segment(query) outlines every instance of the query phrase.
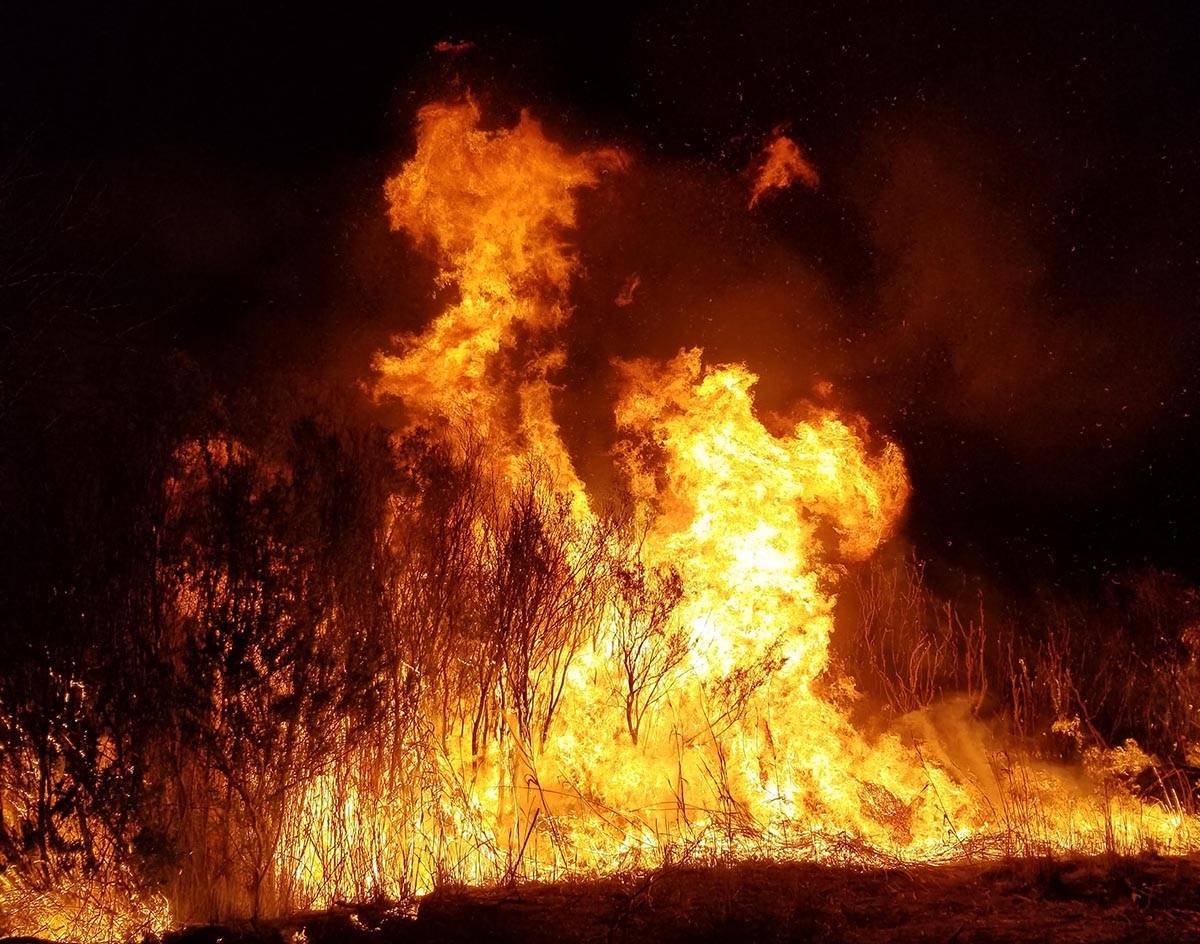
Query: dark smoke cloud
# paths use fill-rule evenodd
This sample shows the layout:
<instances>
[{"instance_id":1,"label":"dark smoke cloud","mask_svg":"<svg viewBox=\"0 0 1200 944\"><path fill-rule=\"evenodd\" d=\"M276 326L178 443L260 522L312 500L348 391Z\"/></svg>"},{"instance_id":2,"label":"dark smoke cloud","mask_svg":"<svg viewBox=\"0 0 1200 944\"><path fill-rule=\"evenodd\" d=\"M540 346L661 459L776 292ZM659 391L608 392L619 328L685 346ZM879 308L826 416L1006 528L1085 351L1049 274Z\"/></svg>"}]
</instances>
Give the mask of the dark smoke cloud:
<instances>
[{"instance_id":1,"label":"dark smoke cloud","mask_svg":"<svg viewBox=\"0 0 1200 944\"><path fill-rule=\"evenodd\" d=\"M848 200L867 236L866 263L816 260L790 240L789 228L807 226L822 195L793 196L786 222L768 221L745 209L742 180L684 164L638 165L600 194L586 196L580 232L585 265L571 337L572 371L565 396L582 386L590 398L611 357L672 356L681 346L702 345L711 361L745 360L762 376L760 394L768 407L780 409L792 398L812 396L819 380L832 378L848 398L890 425L911 413L987 433L1022 455L1072 459L1094 450L1109 454L1142 437L1181 382L1182 354L1154 316L1152 300L1116 298L1080 304L1060 297L1019 205L1005 204L1001 173L983 141L963 135L912 132L879 136L847 180ZM836 285L842 271L857 268L867 275L850 293ZM638 280L631 298L624 294L632 277Z\"/></svg>"},{"instance_id":2,"label":"dark smoke cloud","mask_svg":"<svg viewBox=\"0 0 1200 944\"><path fill-rule=\"evenodd\" d=\"M1103 457L1141 438L1181 383L1181 351L1162 330L1152 299L1118 298L1078 302L1061 297L1019 205L1006 204L995 183L1003 179L1002 169L981 140L927 131L912 131L878 141L856 186L856 198L867 221L877 256L879 323L867 346L872 362L885 364L900 400L919 403L918 410L989 432L1020 453L1055 458Z\"/></svg>"}]
</instances>

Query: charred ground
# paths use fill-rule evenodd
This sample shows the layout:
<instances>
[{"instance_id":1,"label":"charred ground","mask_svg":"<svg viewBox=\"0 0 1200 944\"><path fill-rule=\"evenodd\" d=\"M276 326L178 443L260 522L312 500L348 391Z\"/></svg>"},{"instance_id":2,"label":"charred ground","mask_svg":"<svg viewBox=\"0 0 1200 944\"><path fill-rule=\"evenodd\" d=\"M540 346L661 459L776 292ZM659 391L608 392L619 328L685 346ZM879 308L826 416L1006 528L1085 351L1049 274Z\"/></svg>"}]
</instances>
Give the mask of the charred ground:
<instances>
[{"instance_id":1,"label":"charred ground","mask_svg":"<svg viewBox=\"0 0 1200 944\"><path fill-rule=\"evenodd\" d=\"M826 942L836 944L900 944L904 942L963 942L1013 944L1054 939L1079 944L1197 940L1200 915L1199 870L1193 861L1088 859L907 868L855 868L769 863L666 868L646 876L553 885L520 884L488 890L445 888L414 907L384 904L306 916L269 928L194 929L168 936L163 944L284 944L302 932L309 944L451 944L480 941L532 944L636 944L640 942Z\"/></svg>"}]
</instances>

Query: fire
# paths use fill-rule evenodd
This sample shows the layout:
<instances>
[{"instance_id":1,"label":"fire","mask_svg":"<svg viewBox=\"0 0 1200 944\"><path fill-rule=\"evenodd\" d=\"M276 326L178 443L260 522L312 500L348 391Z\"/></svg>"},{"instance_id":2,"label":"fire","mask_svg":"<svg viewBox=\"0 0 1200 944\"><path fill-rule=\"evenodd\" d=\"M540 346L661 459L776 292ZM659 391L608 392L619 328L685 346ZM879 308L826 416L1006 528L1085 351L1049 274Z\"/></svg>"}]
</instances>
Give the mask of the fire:
<instances>
[{"instance_id":1,"label":"fire","mask_svg":"<svg viewBox=\"0 0 1200 944\"><path fill-rule=\"evenodd\" d=\"M893 738L870 746L859 737L822 691L839 560L867 556L894 528L909 492L903 461L894 443L870 449L862 422L817 409L772 433L755 414L752 391L757 378L741 364L706 368L697 349L664 364L635 362L617 365L623 388L614 413L625 436L620 458L634 504L638 553L608 578L610 598L555 673L538 679L557 691L532 696L557 703L539 730L511 715L496 739L483 746L448 729L438 732L446 796L404 818L443 823L450 847L475 849L467 878L499 877L516 853L523 873L541 875L656 859L680 841L748 850L769 837L788 842L817 833L866 835L889 849L947 842L942 816L922 799L931 777ZM476 103L427 105L419 115L416 154L386 186L392 224L433 255L460 296L423 333L398 339L399 353L378 356L375 396L399 396L416 420L449 429L460 423L480 431L503 490L517 488L531 460L552 469L551 488L571 495L571 527L585 536L603 527L585 497L552 414L553 375L564 355L554 333L568 316L567 296L577 262L567 237L575 221L574 192L624 164L613 149L572 154L550 142L527 114L510 130L482 131ZM358 802L352 794L332 803L324 785L311 792L302 819L325 819ZM327 884L326 853L310 846L290 852L315 884ZM582 568L596 549L582 536L568 545L569 568ZM418 852L421 862L446 858L446 848ZM946 776L936 774L947 798L959 795ZM611 535L601 539L605 553L620 541Z\"/></svg>"},{"instance_id":2,"label":"fire","mask_svg":"<svg viewBox=\"0 0 1200 944\"><path fill-rule=\"evenodd\" d=\"M820 182L819 174L797 143L777 128L775 133L763 150L751 192L748 207L752 208L771 191L786 188L798 181L810 189L816 189Z\"/></svg>"},{"instance_id":3,"label":"fire","mask_svg":"<svg viewBox=\"0 0 1200 944\"><path fill-rule=\"evenodd\" d=\"M477 430L500 493L516 491L545 515L555 493L566 493L563 558L543 566L562 569L562 607L586 607L588 624L556 638L559 652L525 652L519 676L529 689L483 740L467 734L470 705L454 704L415 750L423 787L379 801L375 783L344 775L313 784L295 817L308 828L282 844L280 861L318 905L372 887L427 889L442 876L483 882L517 874L540 878L651 865L680 853L835 857L848 841L874 853L921 860L953 856L1005 825L1005 797L962 768L919 721L902 731L865 736L847 718L853 691L830 673L829 640L842 562L866 557L894 530L910 489L901 452L858 420L817 405L767 424L754 410L755 375L744 364L706 365L701 350L686 350L666 363L635 361L614 365L622 389L613 410L623 437L617 456L633 502L633 518L614 528L592 509L552 414L554 377L565 355L555 333L570 315L568 296L579 263L570 242L577 193L626 165L612 148L572 153L550 141L527 113L511 129L483 130L478 105L469 100L425 106L419 114L416 153L386 185L391 222L443 265L441 281L458 296L423 332L397 339L398 351L377 356L375 396L400 398L416 422L437 426L462 449L461 429ZM1096 833L1058 774L1041 770L1035 794L1065 845ZM780 134L770 146L751 201L798 178L813 187L817 176L794 142ZM1135 806L1115 814L1133 832L1170 839L1177 824ZM598 576L600 600L567 599L589 575ZM549 468L549 476L529 485L532 467Z\"/></svg>"},{"instance_id":4,"label":"fire","mask_svg":"<svg viewBox=\"0 0 1200 944\"><path fill-rule=\"evenodd\" d=\"M568 238L575 221L574 194L626 162L612 149L572 153L549 141L528 114L511 130L481 130L479 106L469 101L424 107L419 116L416 153L387 184L391 222L437 259L460 296L421 334L398 339L399 352L377 357L375 395L400 397L415 418L452 432L464 423L482 432L500 490L519 489L532 462L552 470L544 488L570 495L570 534L563 568L575 579L609 554L602 595L587 629L539 671L530 700L553 707L538 728L512 712L485 745L464 737L461 720L436 730L435 792L355 826L376 845L402 841L408 857L380 870L424 890L451 866L456 877L478 882L516 873L536 877L654 864L681 848L734 854L833 855L848 839L885 854L919 859L953 855L1000 824L1002 800L965 775L939 746L907 732L864 736L850 724L845 707L854 695L830 675L829 643L840 562L866 557L893 531L910 489L899 447L870 435L862 421L818 406L768 427L754 410L754 374L742 365L705 365L701 350L686 350L667 363L637 361L615 365L622 389L614 413L623 435L618 457L634 504L632 545L611 531L591 508L552 414L553 378L564 357L555 333L569 316L568 294L578 263ZM816 174L789 138L773 141L752 200L797 178L814 186ZM318 865L330 852L311 840L290 856L319 901L350 892ZM356 807L354 788L333 803L326 783L312 789L299 818L331 823L320 835L345 834L336 806ZM1079 817L1075 809L1061 815L1064 828Z\"/></svg>"},{"instance_id":5,"label":"fire","mask_svg":"<svg viewBox=\"0 0 1200 944\"><path fill-rule=\"evenodd\" d=\"M829 596L833 575L819 529L826 522L838 532L840 551L855 557L867 554L890 532L903 506L908 487L902 459L894 444L887 444L876 461L869 458L858 434L829 412L800 422L782 436L774 436L754 417L751 391L756 377L740 365L704 369L700 350L690 350L664 366L644 361L621 366L626 389L616 409L618 421L635 442L649 440L663 453L662 469L647 468L633 449L625 450L636 496L653 519L648 555L658 562L676 561L694 595L686 607L692 632L695 667L701 679L715 680L732 674L741 659L764 658L773 647L782 646L783 674L799 681L806 690L826 666Z\"/></svg>"},{"instance_id":6,"label":"fire","mask_svg":"<svg viewBox=\"0 0 1200 944\"><path fill-rule=\"evenodd\" d=\"M829 658L834 608L846 563L867 558L895 531L911 491L899 446L829 405L831 389L786 415L763 416L754 403L755 374L744 364L711 364L697 348L668 359L615 362L616 465L627 490L628 508L599 511L576 472L553 412L556 376L566 357L561 338L580 261L571 242L578 192L617 178L629 161L613 147L574 152L550 140L527 113L511 128L483 129L479 106L470 98L420 109L414 154L385 185L390 223L440 265L439 285L452 299L424 330L401 336L374 360L374 397L400 399L414 429L433 429L440 465L429 477L404 453L411 429L396 433L395 465L414 487L387 494L385 557L362 569L392 608L376 627L394 648L376 686L392 700L365 734L320 701L311 709L336 752L297 783L283 770L268 784L269 756L238 782L255 842L234 843L253 868L253 910L327 906L338 901L427 892L440 881L482 882L651 867L683 857L752 856L936 860L980 852L1153 847L1171 852L1195 847L1194 823L1180 812L1106 791L1098 798L1082 775L994 756L980 727L946 709L866 734L850 721L857 693ZM287 471L266 461L254 470L252 450L232 441L179 449L174 505L191 505L212 474L229 471L247 502L275 494ZM791 139L779 134L768 147L750 202L797 179L815 187L817 174ZM206 583L189 574L176 588L179 636L203 602L196 585L219 598L231 581L211 572ZM60 934L68 912L58 898L19 927ZM335 612L321 619L311 641L321 673L341 650L327 646ZM280 701L300 702L304 685L265 689L264 725ZM110 927L168 926L165 900L154 896L154 915ZM256 819L255 790L281 805L272 819ZM202 822L241 822L219 804L201 809ZM288 743L299 757L316 733L289 730ZM615 304L629 304L640 281L634 274ZM1137 761L1133 747L1094 762ZM194 770L198 794L210 772Z\"/></svg>"},{"instance_id":7,"label":"fire","mask_svg":"<svg viewBox=\"0 0 1200 944\"><path fill-rule=\"evenodd\" d=\"M604 172L618 169L625 159L612 148L573 156L545 138L537 122L525 113L512 130L482 131L478 104L469 99L461 103L428 105L418 115L417 154L386 186L390 223L430 250L443 269L439 281L456 288L461 297L419 335L399 339L400 353L377 356L376 396L398 396L420 418L468 422L488 443L502 465L514 474L531 453L551 463L565 486L581 501L583 494L561 442L552 413L548 378L561 365L563 353L552 332L567 318L567 292L577 259L562 234L575 223L575 189L595 186Z\"/></svg>"},{"instance_id":8,"label":"fire","mask_svg":"<svg viewBox=\"0 0 1200 944\"><path fill-rule=\"evenodd\" d=\"M890 441L871 449L861 422L812 406L799 420L777 420L774 433L756 416L751 392L757 378L742 365L704 366L700 350L688 350L666 364L641 361L619 365L625 388L615 410L627 437L623 457L639 507L650 522L644 557L658 567L677 566L687 590L677 613L688 639L688 662L668 700L670 727L623 762L637 766L658 750L660 770L673 761L670 737L684 732L691 769L679 777L690 784L697 811L732 806L743 834L741 851L826 856L849 835L864 839L875 849L906 856L941 855L985 825L964 789L939 767L925 763L895 735L869 740L853 729L834 699L827 675L838 561L866 557L893 531L910 490L901 453ZM700 813L688 815L688 829L710 828L716 823ZM931 786L941 799L930 802ZM609 770L594 775L602 783Z\"/></svg>"}]
</instances>

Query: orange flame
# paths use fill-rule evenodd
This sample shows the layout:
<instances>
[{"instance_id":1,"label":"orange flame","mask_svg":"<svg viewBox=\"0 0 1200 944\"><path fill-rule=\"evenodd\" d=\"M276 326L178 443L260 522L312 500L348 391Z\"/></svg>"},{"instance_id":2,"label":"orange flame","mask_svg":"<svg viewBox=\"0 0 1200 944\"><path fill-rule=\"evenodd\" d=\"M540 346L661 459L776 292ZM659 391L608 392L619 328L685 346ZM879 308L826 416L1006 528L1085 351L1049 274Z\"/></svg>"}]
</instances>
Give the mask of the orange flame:
<instances>
[{"instance_id":1,"label":"orange flame","mask_svg":"<svg viewBox=\"0 0 1200 944\"><path fill-rule=\"evenodd\" d=\"M798 181L809 189L816 189L820 182L819 174L796 142L777 128L772 138L764 148L759 161L760 165L753 183L748 206L752 208L771 191L786 188Z\"/></svg>"},{"instance_id":2,"label":"orange flame","mask_svg":"<svg viewBox=\"0 0 1200 944\"><path fill-rule=\"evenodd\" d=\"M512 130L481 131L479 106L470 99L462 103L428 105L419 112L416 155L386 186L390 223L430 250L443 267L440 282L456 287L461 297L419 335L398 339L400 353L377 355L376 396L401 396L410 410L421 418L470 422L488 442L502 464L513 474L532 452L551 463L564 487L583 499L551 412L549 377L561 366L564 353L552 334L567 316L567 291L577 259L562 235L575 223L574 189L596 186L603 172L622 167L623 155L611 149L571 156L543 136L539 124L525 113Z\"/></svg>"}]
</instances>

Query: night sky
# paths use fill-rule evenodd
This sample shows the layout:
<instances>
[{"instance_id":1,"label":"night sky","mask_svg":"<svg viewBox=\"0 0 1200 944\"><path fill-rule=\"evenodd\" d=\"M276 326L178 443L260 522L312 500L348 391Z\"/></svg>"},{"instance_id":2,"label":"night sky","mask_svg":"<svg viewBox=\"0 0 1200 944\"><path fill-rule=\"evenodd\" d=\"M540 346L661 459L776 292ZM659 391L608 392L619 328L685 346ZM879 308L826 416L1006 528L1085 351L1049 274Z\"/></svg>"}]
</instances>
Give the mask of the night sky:
<instances>
[{"instance_id":1,"label":"night sky","mask_svg":"<svg viewBox=\"0 0 1200 944\"><path fill-rule=\"evenodd\" d=\"M0 167L34 195L13 218L44 238L55 267L89 274L85 314L46 326L5 310L3 404L48 399L76 360L135 374L139 360L176 350L218 376L233 398L264 384L353 383L391 332L419 325L434 313L429 264L386 229L381 186L410 150L413 113L427 99L473 89L499 124L527 106L554 136L577 147L615 142L633 155L634 169L619 196L582 202L579 242L583 264L560 412L569 439L587 453L606 445L604 367L611 356L669 355L686 343L702 343L714 359L743 358L762 374L762 406L779 410L830 378L841 401L902 442L916 489L905 533L922 555L1018 582L1088 579L1151 563L1200 579L1196 538L1200 271L1199 18L1145 5L685 4L456 11L453 4L379 6L132 2L123 4L9 4L0 16ZM783 193L752 215L744 211L745 165L779 124L802 143L823 176L820 190ZM628 312L611 309L612 294L631 270L641 273L647 290ZM25 217L69 202L63 232ZM19 461L23 438L7 434L5 462ZM439 41L472 43L464 52L435 52ZM11 255L27 242L21 234L0 239ZM79 474L102 474L82 451ZM54 410L102 409L66 399Z\"/></svg>"}]
</instances>

